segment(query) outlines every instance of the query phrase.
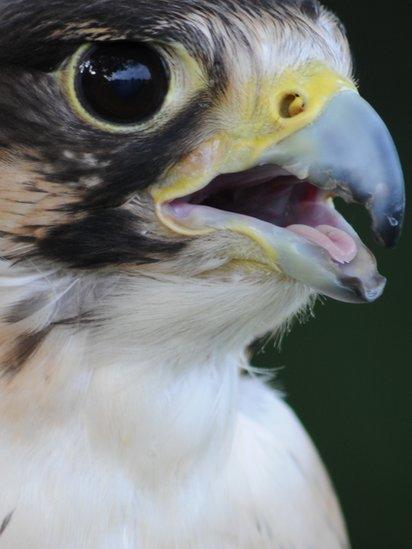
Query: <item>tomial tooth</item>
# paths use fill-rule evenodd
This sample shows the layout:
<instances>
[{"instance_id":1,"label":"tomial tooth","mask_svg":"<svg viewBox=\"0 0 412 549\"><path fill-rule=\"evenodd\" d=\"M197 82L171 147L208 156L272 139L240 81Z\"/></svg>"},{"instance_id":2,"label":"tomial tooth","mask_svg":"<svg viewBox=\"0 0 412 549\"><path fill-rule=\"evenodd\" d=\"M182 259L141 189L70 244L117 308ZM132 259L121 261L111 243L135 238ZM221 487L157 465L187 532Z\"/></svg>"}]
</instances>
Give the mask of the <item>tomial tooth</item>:
<instances>
[{"instance_id":1,"label":"tomial tooth","mask_svg":"<svg viewBox=\"0 0 412 549\"><path fill-rule=\"evenodd\" d=\"M354 91L344 91L333 97L317 120L308 126L281 141L271 151L271 161L284 167L299 178L306 178L313 184L325 190L332 191L348 201L362 204L371 214L374 232L379 242L387 246L393 246L400 236L405 208L405 197L404 180L398 155L393 141L384 123L371 106Z\"/></svg>"}]
</instances>

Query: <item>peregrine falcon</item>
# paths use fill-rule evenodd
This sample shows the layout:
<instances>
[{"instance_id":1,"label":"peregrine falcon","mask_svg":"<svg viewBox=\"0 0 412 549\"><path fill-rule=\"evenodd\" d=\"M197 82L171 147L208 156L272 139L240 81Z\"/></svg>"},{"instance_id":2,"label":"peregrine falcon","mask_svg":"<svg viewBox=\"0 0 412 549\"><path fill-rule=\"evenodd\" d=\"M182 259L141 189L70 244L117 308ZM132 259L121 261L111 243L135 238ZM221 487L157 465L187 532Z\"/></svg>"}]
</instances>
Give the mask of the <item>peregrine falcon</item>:
<instances>
[{"instance_id":1,"label":"peregrine falcon","mask_svg":"<svg viewBox=\"0 0 412 549\"><path fill-rule=\"evenodd\" d=\"M357 90L345 29L336 16L313 0L0 0L0 545L6 549L330 549L349 547L342 514L327 474L312 443L281 395L269 388L248 363L248 346L266 333L279 333L292 318L310 309L319 294L350 303L372 302L382 294L385 284L374 257L336 207L338 198L364 206L371 215L373 232L381 245L393 246L400 236L404 212L404 183L398 155L385 124Z\"/></svg>"}]
</instances>

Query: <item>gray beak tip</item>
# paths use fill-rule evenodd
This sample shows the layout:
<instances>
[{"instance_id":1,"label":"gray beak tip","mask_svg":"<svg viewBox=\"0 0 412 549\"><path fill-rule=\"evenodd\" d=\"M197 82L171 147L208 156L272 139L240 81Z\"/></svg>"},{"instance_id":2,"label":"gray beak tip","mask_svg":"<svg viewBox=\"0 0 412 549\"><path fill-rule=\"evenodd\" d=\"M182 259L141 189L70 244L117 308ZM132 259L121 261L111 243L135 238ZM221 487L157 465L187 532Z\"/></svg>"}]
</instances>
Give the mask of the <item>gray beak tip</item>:
<instances>
[{"instance_id":1,"label":"gray beak tip","mask_svg":"<svg viewBox=\"0 0 412 549\"><path fill-rule=\"evenodd\" d=\"M404 204L398 209L394 211L389 215L386 215L380 218L374 224L374 232L377 242L381 245L387 248L394 248L398 243L401 237L404 219Z\"/></svg>"}]
</instances>

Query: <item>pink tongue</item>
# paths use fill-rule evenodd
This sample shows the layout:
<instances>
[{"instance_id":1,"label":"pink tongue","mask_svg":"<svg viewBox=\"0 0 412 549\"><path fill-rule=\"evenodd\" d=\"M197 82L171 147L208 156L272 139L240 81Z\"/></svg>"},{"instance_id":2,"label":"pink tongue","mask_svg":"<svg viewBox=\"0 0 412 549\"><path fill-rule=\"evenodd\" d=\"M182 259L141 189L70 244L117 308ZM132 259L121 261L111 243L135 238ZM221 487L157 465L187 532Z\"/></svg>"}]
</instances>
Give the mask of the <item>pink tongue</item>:
<instances>
[{"instance_id":1,"label":"pink tongue","mask_svg":"<svg viewBox=\"0 0 412 549\"><path fill-rule=\"evenodd\" d=\"M339 263L349 263L357 256L357 247L354 239L344 231L329 225L320 225L315 228L305 225L298 224L287 227L287 229L305 238L311 242L327 250L333 259Z\"/></svg>"}]
</instances>

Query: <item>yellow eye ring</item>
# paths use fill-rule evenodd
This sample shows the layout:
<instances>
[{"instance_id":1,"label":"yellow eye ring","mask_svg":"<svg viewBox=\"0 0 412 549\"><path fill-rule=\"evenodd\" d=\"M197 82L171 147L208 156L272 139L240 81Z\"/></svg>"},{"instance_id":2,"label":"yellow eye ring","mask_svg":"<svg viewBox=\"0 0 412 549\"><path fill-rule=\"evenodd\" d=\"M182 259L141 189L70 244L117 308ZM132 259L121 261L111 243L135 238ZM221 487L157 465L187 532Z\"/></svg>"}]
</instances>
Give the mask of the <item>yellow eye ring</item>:
<instances>
[{"instance_id":1,"label":"yellow eye ring","mask_svg":"<svg viewBox=\"0 0 412 549\"><path fill-rule=\"evenodd\" d=\"M121 121L106 119L98 113L94 113L81 96L78 83L79 77L93 78L111 95L112 105L114 93L118 93L118 106L125 105L127 108L127 102L131 97L136 107L138 96L131 95L135 87L140 85L139 91L144 87L145 81L136 79L133 73L127 81L124 75L129 73L134 68L127 65L119 65L119 69L112 72L103 70L100 80L96 77L96 66L91 67L88 58L88 54L93 55L93 51L97 48L105 48L114 51L118 48L125 48L124 43L120 42L118 47L114 43L98 44L87 44L80 47L71 58L60 74L63 90L74 113L81 120L94 128L107 132L116 133L130 133L158 128L164 118L167 118L167 113L173 100L174 80L173 74L166 65L166 55L162 55L158 48L151 46L150 51L156 52L157 56L161 61L167 80L164 96L153 114L140 122L128 122L127 118ZM145 95L146 101L151 101L150 89ZM142 66L138 65L139 70L142 74ZM110 97L106 104L110 105ZM131 47L139 47L137 44Z\"/></svg>"}]
</instances>

